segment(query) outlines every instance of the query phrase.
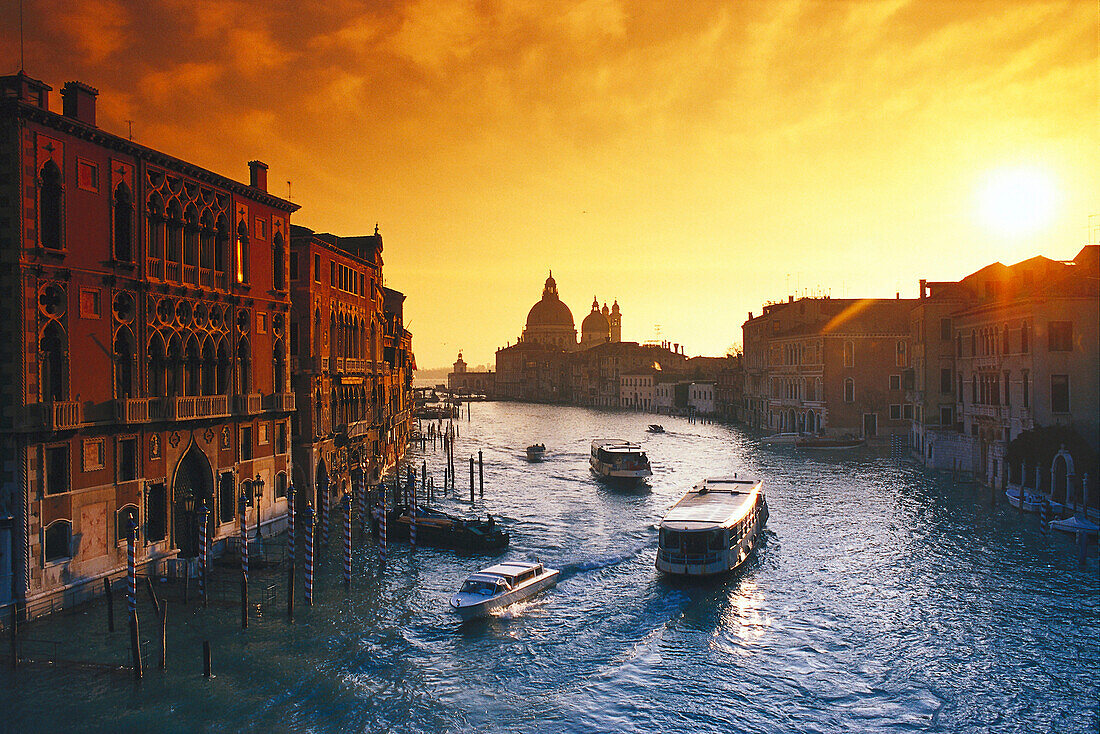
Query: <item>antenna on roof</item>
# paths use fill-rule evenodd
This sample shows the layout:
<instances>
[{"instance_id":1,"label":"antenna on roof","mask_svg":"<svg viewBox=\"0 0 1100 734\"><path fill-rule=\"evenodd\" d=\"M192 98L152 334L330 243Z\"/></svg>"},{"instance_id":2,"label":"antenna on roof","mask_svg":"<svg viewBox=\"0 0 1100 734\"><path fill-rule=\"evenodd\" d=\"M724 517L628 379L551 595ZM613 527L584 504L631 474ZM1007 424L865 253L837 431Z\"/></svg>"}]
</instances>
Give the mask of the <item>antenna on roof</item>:
<instances>
[{"instance_id":1,"label":"antenna on roof","mask_svg":"<svg viewBox=\"0 0 1100 734\"><path fill-rule=\"evenodd\" d=\"M289 180L286 181L288 187L288 191L287 198L288 202L292 198L291 196L292 182Z\"/></svg>"},{"instance_id":2,"label":"antenna on roof","mask_svg":"<svg viewBox=\"0 0 1100 734\"><path fill-rule=\"evenodd\" d=\"M133 135L132 126L134 121L129 119L125 120L128 124L128 136L131 143L133 139Z\"/></svg>"},{"instance_id":3,"label":"antenna on roof","mask_svg":"<svg viewBox=\"0 0 1100 734\"><path fill-rule=\"evenodd\" d=\"M23 0L20 0L19 5L19 21L20 25L19 29L20 41L20 72L23 72L25 68L24 57L24 25Z\"/></svg>"}]
</instances>

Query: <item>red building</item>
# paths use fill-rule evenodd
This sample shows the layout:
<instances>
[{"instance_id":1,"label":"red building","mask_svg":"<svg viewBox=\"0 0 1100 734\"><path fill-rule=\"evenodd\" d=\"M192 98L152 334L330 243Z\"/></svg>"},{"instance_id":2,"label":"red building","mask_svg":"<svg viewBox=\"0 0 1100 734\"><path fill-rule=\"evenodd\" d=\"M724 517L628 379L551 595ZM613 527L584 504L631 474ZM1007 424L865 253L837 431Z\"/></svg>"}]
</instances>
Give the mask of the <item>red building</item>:
<instances>
[{"instance_id":1,"label":"red building","mask_svg":"<svg viewBox=\"0 0 1100 734\"><path fill-rule=\"evenodd\" d=\"M295 487L310 487L310 501L318 508L321 492L326 486L333 495L346 490L353 471L364 461L371 476L378 477L384 468L381 379L385 324L382 278L382 238L377 232L372 236L346 237L316 233L304 227L292 226L290 271L293 307L290 326L293 379L299 408L294 423Z\"/></svg>"},{"instance_id":2,"label":"red building","mask_svg":"<svg viewBox=\"0 0 1100 734\"><path fill-rule=\"evenodd\" d=\"M196 555L199 508L207 506L209 530L216 544L239 533L238 498L249 497L248 525L280 523L285 517L290 415L294 409L287 358L289 215L299 207L266 192L266 165L253 160L249 185L240 183L98 128L95 120L96 90L74 81L64 85L62 115L49 110L50 87L21 73L0 79L0 284L9 297L0 360L0 439L6 459L1 495L8 520L0 529L0 604L13 598L32 615L100 589L102 577L124 572L129 518L138 523L138 556L142 563Z\"/></svg>"}]
</instances>

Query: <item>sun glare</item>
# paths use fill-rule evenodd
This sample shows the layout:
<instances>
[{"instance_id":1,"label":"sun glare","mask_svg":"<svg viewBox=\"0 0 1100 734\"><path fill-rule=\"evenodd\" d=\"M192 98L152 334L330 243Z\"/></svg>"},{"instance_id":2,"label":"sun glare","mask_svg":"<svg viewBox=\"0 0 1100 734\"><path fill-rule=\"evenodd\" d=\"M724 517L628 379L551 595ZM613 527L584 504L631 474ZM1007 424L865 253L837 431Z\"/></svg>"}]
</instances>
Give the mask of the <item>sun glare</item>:
<instances>
[{"instance_id":1,"label":"sun glare","mask_svg":"<svg viewBox=\"0 0 1100 734\"><path fill-rule=\"evenodd\" d=\"M1005 236L1025 236L1036 232L1046 226L1053 218L1058 196L1058 188L1052 177L1044 171L1028 167L994 170L984 180L978 193L978 215L984 225L992 231Z\"/></svg>"}]
</instances>

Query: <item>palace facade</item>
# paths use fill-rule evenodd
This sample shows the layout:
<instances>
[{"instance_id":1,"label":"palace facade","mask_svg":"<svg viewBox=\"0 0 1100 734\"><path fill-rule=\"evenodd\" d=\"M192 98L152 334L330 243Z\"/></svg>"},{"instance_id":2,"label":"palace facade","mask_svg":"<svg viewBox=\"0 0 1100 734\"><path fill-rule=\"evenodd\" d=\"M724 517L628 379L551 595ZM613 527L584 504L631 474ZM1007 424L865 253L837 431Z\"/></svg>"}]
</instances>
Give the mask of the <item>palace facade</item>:
<instances>
[{"instance_id":1,"label":"palace facade","mask_svg":"<svg viewBox=\"0 0 1100 734\"><path fill-rule=\"evenodd\" d=\"M0 442L3 448L0 605L13 599L31 615L76 601L100 586L101 578L125 571L129 521L136 521L140 563L196 556L199 513L205 505L209 532L216 545L239 532L239 501L248 503L243 519L252 526L278 524L285 515L290 423L295 404L289 381L287 330L291 304L288 283L289 216L299 207L267 192L267 166L253 160L247 185L102 130L96 124L96 89L73 81L64 85L62 115L49 110L50 87L21 73L0 78L0 288L10 295L0 327L5 348L0 359Z\"/></svg>"}]
</instances>

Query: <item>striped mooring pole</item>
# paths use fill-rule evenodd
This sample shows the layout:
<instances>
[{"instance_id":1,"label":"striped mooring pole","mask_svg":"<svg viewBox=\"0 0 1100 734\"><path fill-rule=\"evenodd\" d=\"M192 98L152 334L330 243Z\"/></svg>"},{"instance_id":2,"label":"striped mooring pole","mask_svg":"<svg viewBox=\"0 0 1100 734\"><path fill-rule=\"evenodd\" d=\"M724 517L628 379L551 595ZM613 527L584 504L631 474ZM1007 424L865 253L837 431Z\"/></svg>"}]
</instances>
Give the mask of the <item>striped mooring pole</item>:
<instances>
[{"instance_id":1,"label":"striped mooring pole","mask_svg":"<svg viewBox=\"0 0 1100 734\"><path fill-rule=\"evenodd\" d=\"M329 542L329 521L330 511L329 488L329 481L326 475L322 488L321 509L322 543L327 549Z\"/></svg>"},{"instance_id":2,"label":"striped mooring pole","mask_svg":"<svg viewBox=\"0 0 1100 734\"><path fill-rule=\"evenodd\" d=\"M132 516L129 519L129 525L127 533L127 559L128 565L127 604L129 613L135 614L137 609L136 594L137 581L136 572L136 524Z\"/></svg>"},{"instance_id":3,"label":"striped mooring pole","mask_svg":"<svg viewBox=\"0 0 1100 734\"><path fill-rule=\"evenodd\" d=\"M295 491L292 483L288 487L288 528L287 549L288 571L287 604L288 617L293 618L294 595L296 539L295 534Z\"/></svg>"},{"instance_id":4,"label":"striped mooring pole","mask_svg":"<svg viewBox=\"0 0 1100 734\"><path fill-rule=\"evenodd\" d=\"M384 483L380 483L381 507L380 530L380 557L384 563L387 551L387 512L386 491Z\"/></svg>"},{"instance_id":5,"label":"striped mooring pole","mask_svg":"<svg viewBox=\"0 0 1100 734\"><path fill-rule=\"evenodd\" d=\"M242 629L248 629L248 617L247 613L248 603L248 569L249 555L246 518L247 514L247 498L242 494L239 505L240 515L241 576L240 581L241 621Z\"/></svg>"},{"instance_id":6,"label":"striped mooring pole","mask_svg":"<svg viewBox=\"0 0 1100 734\"><path fill-rule=\"evenodd\" d=\"M137 526L135 518L130 516L127 537L128 579L127 596L131 650L131 656L134 678L140 680L143 673L143 664L141 656L136 595L136 542Z\"/></svg>"},{"instance_id":7,"label":"striped mooring pole","mask_svg":"<svg viewBox=\"0 0 1100 734\"><path fill-rule=\"evenodd\" d=\"M208 605L207 576L208 562L208 521L209 511L204 500L201 505L198 512L199 520L199 555L200 563L198 580L204 607Z\"/></svg>"},{"instance_id":8,"label":"striped mooring pole","mask_svg":"<svg viewBox=\"0 0 1100 734\"><path fill-rule=\"evenodd\" d=\"M366 466L365 462L360 462L360 476L358 486L358 508L360 519L360 533L366 533L368 521L367 502L367 489Z\"/></svg>"},{"instance_id":9,"label":"striped mooring pole","mask_svg":"<svg viewBox=\"0 0 1100 734\"><path fill-rule=\"evenodd\" d=\"M417 519L416 496L416 489L415 482L410 482L407 486L407 490L409 494L410 501L409 505L410 511L410 544L414 549L417 544Z\"/></svg>"},{"instance_id":10,"label":"striped mooring pole","mask_svg":"<svg viewBox=\"0 0 1100 734\"><path fill-rule=\"evenodd\" d=\"M311 504L307 503L304 513L305 551L305 590L306 602L308 606L312 606L313 602L314 547L314 512Z\"/></svg>"},{"instance_id":11,"label":"striped mooring pole","mask_svg":"<svg viewBox=\"0 0 1100 734\"><path fill-rule=\"evenodd\" d=\"M344 523L343 564L343 575L345 590L350 588L352 572L352 499L351 494L345 494L343 499Z\"/></svg>"}]
</instances>

